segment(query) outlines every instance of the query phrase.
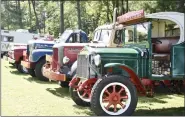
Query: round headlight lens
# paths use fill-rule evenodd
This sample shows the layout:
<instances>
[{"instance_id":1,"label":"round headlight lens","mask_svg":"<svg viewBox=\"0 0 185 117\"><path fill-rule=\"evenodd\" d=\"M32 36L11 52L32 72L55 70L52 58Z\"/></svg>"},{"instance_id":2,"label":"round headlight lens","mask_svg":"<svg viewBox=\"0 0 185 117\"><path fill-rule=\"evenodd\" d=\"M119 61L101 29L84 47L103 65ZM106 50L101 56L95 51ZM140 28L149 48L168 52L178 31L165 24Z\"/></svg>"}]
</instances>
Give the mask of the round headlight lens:
<instances>
[{"instance_id":1,"label":"round headlight lens","mask_svg":"<svg viewBox=\"0 0 185 117\"><path fill-rule=\"evenodd\" d=\"M66 56L63 58L63 64L64 64L68 63L70 59Z\"/></svg>"},{"instance_id":2,"label":"round headlight lens","mask_svg":"<svg viewBox=\"0 0 185 117\"><path fill-rule=\"evenodd\" d=\"M95 55L94 58L94 62L96 66L99 66L101 62L101 57L98 53L98 55Z\"/></svg>"}]
</instances>

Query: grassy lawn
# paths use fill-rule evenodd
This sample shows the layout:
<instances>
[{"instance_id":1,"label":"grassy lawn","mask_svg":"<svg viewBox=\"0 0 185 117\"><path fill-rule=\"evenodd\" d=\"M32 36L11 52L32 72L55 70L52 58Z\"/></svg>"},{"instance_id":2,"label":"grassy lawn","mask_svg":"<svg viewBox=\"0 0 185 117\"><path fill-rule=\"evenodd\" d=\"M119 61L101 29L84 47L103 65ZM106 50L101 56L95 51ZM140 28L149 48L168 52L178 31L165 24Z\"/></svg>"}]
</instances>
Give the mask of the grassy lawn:
<instances>
[{"instance_id":1,"label":"grassy lawn","mask_svg":"<svg viewBox=\"0 0 185 117\"><path fill-rule=\"evenodd\" d=\"M55 82L43 82L36 79L26 74L21 74L6 61L1 59L1 70L2 75L1 84L2 91L1 92L1 115L4 116L70 116L68 115L77 116L90 116L94 115L88 107L81 107L76 105L71 99L68 92L68 88L62 88ZM152 116L167 115L185 115L184 108L184 95L180 95L170 94L167 95L163 94L156 94L155 98L139 97L139 102L136 111L133 115L143 115L147 116L148 115Z\"/></svg>"}]
</instances>

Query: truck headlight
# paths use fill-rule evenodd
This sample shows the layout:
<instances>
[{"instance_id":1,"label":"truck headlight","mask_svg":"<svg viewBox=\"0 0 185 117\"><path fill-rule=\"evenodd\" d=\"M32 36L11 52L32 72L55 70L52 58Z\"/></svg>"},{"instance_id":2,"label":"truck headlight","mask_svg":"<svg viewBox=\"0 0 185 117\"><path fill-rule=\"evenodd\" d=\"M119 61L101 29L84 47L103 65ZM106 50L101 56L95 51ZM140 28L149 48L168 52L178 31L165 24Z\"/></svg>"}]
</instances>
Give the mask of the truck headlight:
<instances>
[{"instance_id":1,"label":"truck headlight","mask_svg":"<svg viewBox=\"0 0 185 117\"><path fill-rule=\"evenodd\" d=\"M63 58L63 64L64 64L68 63L70 59L66 56Z\"/></svg>"},{"instance_id":2,"label":"truck headlight","mask_svg":"<svg viewBox=\"0 0 185 117\"><path fill-rule=\"evenodd\" d=\"M101 57L98 53L98 55L95 55L94 58L94 62L96 66L99 66L101 62Z\"/></svg>"}]
</instances>

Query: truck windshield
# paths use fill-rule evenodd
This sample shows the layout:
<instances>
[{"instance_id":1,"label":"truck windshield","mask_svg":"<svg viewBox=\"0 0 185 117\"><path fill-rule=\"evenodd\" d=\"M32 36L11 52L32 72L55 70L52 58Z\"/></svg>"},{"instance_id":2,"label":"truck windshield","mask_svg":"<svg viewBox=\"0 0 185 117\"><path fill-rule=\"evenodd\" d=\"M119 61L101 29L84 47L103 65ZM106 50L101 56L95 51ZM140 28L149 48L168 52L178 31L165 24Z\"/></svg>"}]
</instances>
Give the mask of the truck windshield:
<instances>
[{"instance_id":1,"label":"truck windshield","mask_svg":"<svg viewBox=\"0 0 185 117\"><path fill-rule=\"evenodd\" d=\"M68 31L64 31L60 37L60 39L59 37L60 42L66 42L66 41L73 31L71 30L66 30Z\"/></svg>"},{"instance_id":2,"label":"truck windshield","mask_svg":"<svg viewBox=\"0 0 185 117\"><path fill-rule=\"evenodd\" d=\"M124 32L125 38L125 44L136 43L144 43L148 42L147 37L148 39L148 27L149 23L147 22L145 23L143 23L139 24L126 27Z\"/></svg>"},{"instance_id":3,"label":"truck windshield","mask_svg":"<svg viewBox=\"0 0 185 117\"><path fill-rule=\"evenodd\" d=\"M105 29L101 29L103 30L99 30L95 32L93 42L99 42L108 43L110 38L111 32L111 30Z\"/></svg>"}]
</instances>

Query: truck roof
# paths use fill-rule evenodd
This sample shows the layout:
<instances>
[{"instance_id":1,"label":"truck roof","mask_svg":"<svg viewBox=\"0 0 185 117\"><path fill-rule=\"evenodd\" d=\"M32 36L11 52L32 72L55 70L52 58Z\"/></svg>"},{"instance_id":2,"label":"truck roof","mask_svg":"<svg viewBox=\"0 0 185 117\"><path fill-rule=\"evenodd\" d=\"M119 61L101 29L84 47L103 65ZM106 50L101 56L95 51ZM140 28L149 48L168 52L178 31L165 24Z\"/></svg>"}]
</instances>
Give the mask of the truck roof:
<instances>
[{"instance_id":1,"label":"truck roof","mask_svg":"<svg viewBox=\"0 0 185 117\"><path fill-rule=\"evenodd\" d=\"M50 41L38 40L30 40L28 43L28 44L37 43L50 44L54 44L54 41Z\"/></svg>"},{"instance_id":2,"label":"truck roof","mask_svg":"<svg viewBox=\"0 0 185 117\"><path fill-rule=\"evenodd\" d=\"M138 10L140 11L135 11L129 12L125 14L118 17L117 16L117 20L119 24L128 25L136 24L140 22L142 22L148 19L157 20L159 19L172 21L173 22L177 24L179 26L180 30L180 39L178 43L184 42L185 41L184 38L184 13L174 12L161 12L149 14L145 15L144 12L144 10Z\"/></svg>"},{"instance_id":3,"label":"truck roof","mask_svg":"<svg viewBox=\"0 0 185 117\"><path fill-rule=\"evenodd\" d=\"M107 24L99 26L95 29L95 31L101 29L112 29L113 25L113 23L111 24Z\"/></svg>"}]
</instances>

